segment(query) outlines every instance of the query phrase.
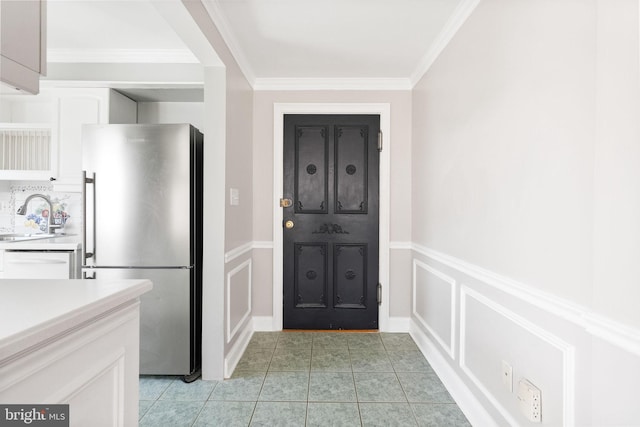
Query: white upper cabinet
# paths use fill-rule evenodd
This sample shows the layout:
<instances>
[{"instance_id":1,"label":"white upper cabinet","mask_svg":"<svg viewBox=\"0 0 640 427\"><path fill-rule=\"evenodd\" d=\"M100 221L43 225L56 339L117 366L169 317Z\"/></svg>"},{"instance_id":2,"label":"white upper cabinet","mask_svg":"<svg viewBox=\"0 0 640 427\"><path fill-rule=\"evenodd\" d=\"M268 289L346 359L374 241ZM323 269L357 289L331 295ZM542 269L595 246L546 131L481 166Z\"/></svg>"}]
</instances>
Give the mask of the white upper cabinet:
<instances>
[{"instance_id":1,"label":"white upper cabinet","mask_svg":"<svg viewBox=\"0 0 640 427\"><path fill-rule=\"evenodd\" d=\"M0 81L13 88L17 88L36 95L39 91L39 81L40 75L46 75L46 0L18 1L14 0L10 1L0 1Z\"/></svg>"},{"instance_id":2,"label":"white upper cabinet","mask_svg":"<svg viewBox=\"0 0 640 427\"><path fill-rule=\"evenodd\" d=\"M132 100L111 89L105 88L67 88L44 90L36 97L17 96L4 97L0 119L0 179L9 180L51 180L56 191L81 191L82 153L81 147L82 129L83 124L136 123L137 117L137 104ZM36 131L49 132L50 138L47 144L40 143L33 138ZM7 138L8 133L28 128L30 133L21 138L14 135L12 140Z\"/></svg>"},{"instance_id":3,"label":"white upper cabinet","mask_svg":"<svg viewBox=\"0 0 640 427\"><path fill-rule=\"evenodd\" d=\"M60 90L56 97L58 114L57 127L54 131L57 140L59 152L57 156L56 173L52 174L54 188L58 191L77 191L81 188L82 168L82 125L87 124L96 124L119 123L123 124L136 123L137 115L137 104L132 100L111 89L74 89Z\"/></svg>"}]
</instances>

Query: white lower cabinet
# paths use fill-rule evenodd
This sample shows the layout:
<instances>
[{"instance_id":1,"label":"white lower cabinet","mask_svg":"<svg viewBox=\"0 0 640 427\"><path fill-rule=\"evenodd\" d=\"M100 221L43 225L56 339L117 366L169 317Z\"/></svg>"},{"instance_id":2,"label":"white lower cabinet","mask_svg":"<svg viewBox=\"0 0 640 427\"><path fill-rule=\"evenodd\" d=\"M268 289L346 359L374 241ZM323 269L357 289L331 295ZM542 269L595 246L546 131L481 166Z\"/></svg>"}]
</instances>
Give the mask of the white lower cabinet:
<instances>
[{"instance_id":1,"label":"white lower cabinet","mask_svg":"<svg viewBox=\"0 0 640 427\"><path fill-rule=\"evenodd\" d=\"M125 427L138 425L139 322L139 300L133 300L84 322L74 329L25 350L0 364L0 401L4 404L69 404L70 426Z\"/></svg>"},{"instance_id":2,"label":"white lower cabinet","mask_svg":"<svg viewBox=\"0 0 640 427\"><path fill-rule=\"evenodd\" d=\"M44 251L24 250L15 251L11 250L5 250L3 258L3 278L9 279L13 278L22 279L70 279L79 278L78 251L65 250L63 251L54 251L48 250Z\"/></svg>"}]
</instances>

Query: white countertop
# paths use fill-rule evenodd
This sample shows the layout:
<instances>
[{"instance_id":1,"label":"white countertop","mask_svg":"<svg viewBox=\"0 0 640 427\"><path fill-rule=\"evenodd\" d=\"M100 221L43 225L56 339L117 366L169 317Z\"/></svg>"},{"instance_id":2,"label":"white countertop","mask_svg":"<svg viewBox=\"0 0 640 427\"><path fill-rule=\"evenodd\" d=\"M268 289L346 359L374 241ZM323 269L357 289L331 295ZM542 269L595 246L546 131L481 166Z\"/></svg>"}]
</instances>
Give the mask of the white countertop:
<instances>
[{"instance_id":1,"label":"white countertop","mask_svg":"<svg viewBox=\"0 0 640 427\"><path fill-rule=\"evenodd\" d=\"M148 280L55 280L5 279L0 281L0 366L19 353L39 343L64 333L82 323L138 297L152 288L152 283Z\"/></svg>"},{"instance_id":2,"label":"white countertop","mask_svg":"<svg viewBox=\"0 0 640 427\"><path fill-rule=\"evenodd\" d=\"M0 250L9 250L13 249L24 250L77 250L81 249L81 244L80 240L81 236L77 235L62 235L64 236L43 239L39 239L20 241L0 241Z\"/></svg>"}]
</instances>

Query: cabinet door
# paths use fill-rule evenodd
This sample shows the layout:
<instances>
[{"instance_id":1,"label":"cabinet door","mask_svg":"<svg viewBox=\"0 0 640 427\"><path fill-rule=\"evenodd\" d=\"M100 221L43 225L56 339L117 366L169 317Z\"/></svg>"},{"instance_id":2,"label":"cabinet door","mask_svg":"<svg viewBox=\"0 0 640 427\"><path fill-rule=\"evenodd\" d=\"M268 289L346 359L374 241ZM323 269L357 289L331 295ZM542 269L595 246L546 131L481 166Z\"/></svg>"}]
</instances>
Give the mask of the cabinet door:
<instances>
[{"instance_id":1,"label":"cabinet door","mask_svg":"<svg viewBox=\"0 0 640 427\"><path fill-rule=\"evenodd\" d=\"M39 93L39 75L45 73L46 61L46 40L45 36L46 10L46 3L42 1L1 1L0 6L0 53L0 74L2 81L10 85L27 91L31 93Z\"/></svg>"},{"instance_id":2,"label":"cabinet door","mask_svg":"<svg viewBox=\"0 0 640 427\"><path fill-rule=\"evenodd\" d=\"M59 111L57 155L57 172L54 183L59 190L63 186L75 186L79 189L81 185L82 137L82 124L100 124L105 120L101 116L105 114L101 109L101 104L105 101L96 97L68 96L59 97Z\"/></svg>"},{"instance_id":3,"label":"cabinet door","mask_svg":"<svg viewBox=\"0 0 640 427\"><path fill-rule=\"evenodd\" d=\"M58 151L56 157L57 173L53 176L54 190L59 191L81 191L82 157L82 128L84 124L129 123L136 123L137 115L137 104L130 99L112 90L104 88L89 88L87 89L63 89L57 92L57 103L58 117L56 137Z\"/></svg>"}]
</instances>

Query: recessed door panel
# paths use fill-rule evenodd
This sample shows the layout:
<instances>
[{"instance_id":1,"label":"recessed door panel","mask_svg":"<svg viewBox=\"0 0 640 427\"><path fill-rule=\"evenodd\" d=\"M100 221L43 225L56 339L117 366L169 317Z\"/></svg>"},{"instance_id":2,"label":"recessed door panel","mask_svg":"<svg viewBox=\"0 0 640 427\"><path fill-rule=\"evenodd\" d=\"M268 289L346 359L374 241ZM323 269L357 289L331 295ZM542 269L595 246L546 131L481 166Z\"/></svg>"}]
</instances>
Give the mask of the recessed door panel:
<instances>
[{"instance_id":1,"label":"recessed door panel","mask_svg":"<svg viewBox=\"0 0 640 427\"><path fill-rule=\"evenodd\" d=\"M337 308L356 308L365 309L367 302L367 256L366 245L350 244L346 245L336 245L334 248L334 306Z\"/></svg>"},{"instance_id":2,"label":"recessed door panel","mask_svg":"<svg viewBox=\"0 0 640 427\"><path fill-rule=\"evenodd\" d=\"M328 208L327 198L328 194L327 170L328 166L328 129L324 126L300 126L295 128L295 209L296 213L326 213Z\"/></svg>"},{"instance_id":3,"label":"recessed door panel","mask_svg":"<svg viewBox=\"0 0 640 427\"><path fill-rule=\"evenodd\" d=\"M296 244L295 257L295 308L321 307L323 308L327 307L327 270L328 266L327 257L327 245L323 243L316 244Z\"/></svg>"},{"instance_id":4,"label":"recessed door panel","mask_svg":"<svg viewBox=\"0 0 640 427\"><path fill-rule=\"evenodd\" d=\"M367 174L368 128L364 126L341 126L335 128L335 145L336 149L335 160L335 184L336 204L335 209L336 213L349 213L366 214L368 206L367 199Z\"/></svg>"}]
</instances>

